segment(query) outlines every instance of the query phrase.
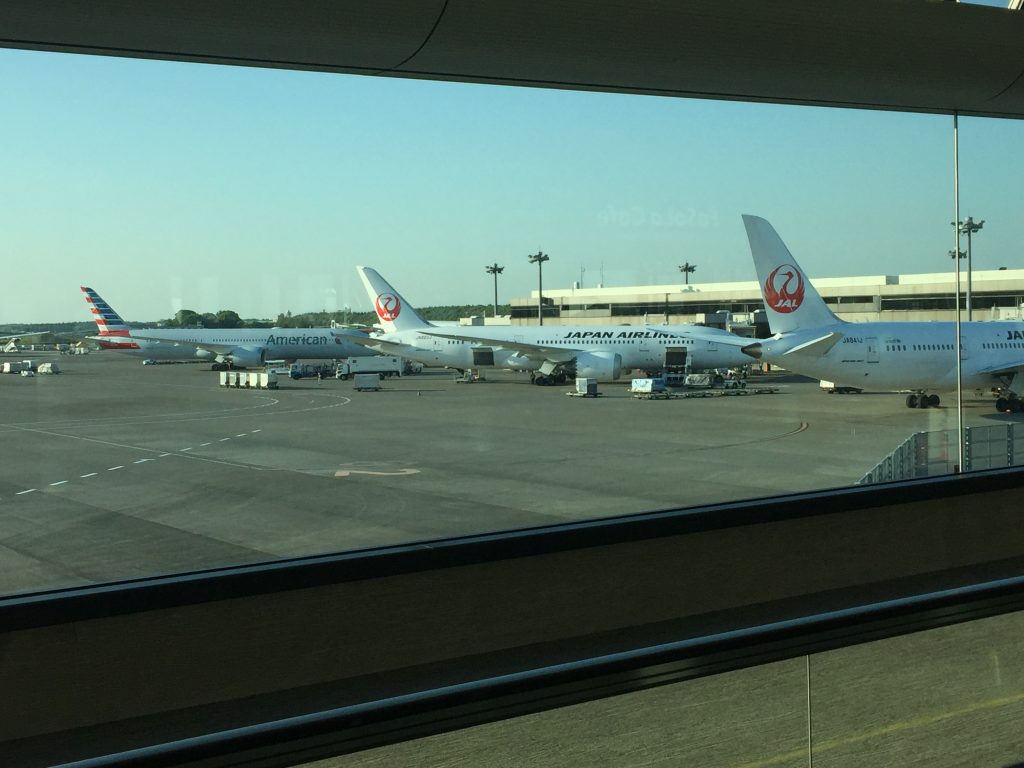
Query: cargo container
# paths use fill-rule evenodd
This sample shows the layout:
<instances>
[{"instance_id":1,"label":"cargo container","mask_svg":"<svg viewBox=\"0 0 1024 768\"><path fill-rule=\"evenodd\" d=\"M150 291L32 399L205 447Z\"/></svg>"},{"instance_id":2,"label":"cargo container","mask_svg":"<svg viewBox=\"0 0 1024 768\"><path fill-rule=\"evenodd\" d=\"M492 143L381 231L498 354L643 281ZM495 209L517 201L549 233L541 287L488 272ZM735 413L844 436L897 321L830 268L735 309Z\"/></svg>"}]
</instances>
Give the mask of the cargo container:
<instances>
[{"instance_id":1,"label":"cargo container","mask_svg":"<svg viewBox=\"0 0 1024 768\"><path fill-rule=\"evenodd\" d=\"M381 389L381 376L376 373L358 373L353 376L354 384L355 391L375 391Z\"/></svg>"},{"instance_id":2,"label":"cargo container","mask_svg":"<svg viewBox=\"0 0 1024 768\"><path fill-rule=\"evenodd\" d=\"M663 392L667 389L664 380L660 378L633 378L630 391L633 393L641 393L646 394L659 392Z\"/></svg>"},{"instance_id":3,"label":"cargo container","mask_svg":"<svg viewBox=\"0 0 1024 768\"><path fill-rule=\"evenodd\" d=\"M597 390L598 380L595 378L576 378L576 393L582 395L587 395L592 396L597 394Z\"/></svg>"}]
</instances>

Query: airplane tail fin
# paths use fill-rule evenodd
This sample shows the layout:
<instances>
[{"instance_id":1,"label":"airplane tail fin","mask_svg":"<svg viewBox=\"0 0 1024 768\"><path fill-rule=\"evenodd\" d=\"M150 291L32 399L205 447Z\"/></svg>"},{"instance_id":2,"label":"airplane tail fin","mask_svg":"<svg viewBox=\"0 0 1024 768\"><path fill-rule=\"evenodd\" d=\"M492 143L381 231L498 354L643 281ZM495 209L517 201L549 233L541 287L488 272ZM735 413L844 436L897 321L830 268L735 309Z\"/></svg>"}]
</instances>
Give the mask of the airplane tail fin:
<instances>
[{"instance_id":1,"label":"airplane tail fin","mask_svg":"<svg viewBox=\"0 0 1024 768\"><path fill-rule=\"evenodd\" d=\"M357 270L362 280L381 325L388 332L401 331L432 326L424 320L409 303L405 301L383 277L372 268L359 266Z\"/></svg>"},{"instance_id":2,"label":"airplane tail fin","mask_svg":"<svg viewBox=\"0 0 1024 768\"><path fill-rule=\"evenodd\" d=\"M86 300L98 328L100 336L130 336L130 328L125 322L92 288L81 286L81 290L86 296Z\"/></svg>"},{"instance_id":3,"label":"airplane tail fin","mask_svg":"<svg viewBox=\"0 0 1024 768\"><path fill-rule=\"evenodd\" d=\"M818 327L842 323L830 309L807 278L772 225L765 219L749 215L742 215L763 298L770 328L773 333L784 333L800 329Z\"/></svg>"}]
</instances>

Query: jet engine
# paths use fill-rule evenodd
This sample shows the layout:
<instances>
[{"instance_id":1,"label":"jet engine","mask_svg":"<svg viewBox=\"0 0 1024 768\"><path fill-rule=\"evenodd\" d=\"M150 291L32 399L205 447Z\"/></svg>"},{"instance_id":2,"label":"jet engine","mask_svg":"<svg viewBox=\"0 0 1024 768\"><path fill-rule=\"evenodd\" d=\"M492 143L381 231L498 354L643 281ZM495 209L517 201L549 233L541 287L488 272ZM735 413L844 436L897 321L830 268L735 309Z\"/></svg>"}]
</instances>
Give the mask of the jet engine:
<instances>
[{"instance_id":1,"label":"jet engine","mask_svg":"<svg viewBox=\"0 0 1024 768\"><path fill-rule=\"evenodd\" d=\"M265 360L266 349L262 347L240 347L233 350L230 354L230 359L233 365L238 367L251 368L259 367L263 365Z\"/></svg>"},{"instance_id":2,"label":"jet engine","mask_svg":"<svg viewBox=\"0 0 1024 768\"><path fill-rule=\"evenodd\" d=\"M594 352L579 354L576 359L576 376L582 378L595 378L599 381L605 382L617 380L621 374L622 366L622 360L619 354L611 352Z\"/></svg>"},{"instance_id":3,"label":"jet engine","mask_svg":"<svg viewBox=\"0 0 1024 768\"><path fill-rule=\"evenodd\" d=\"M200 348L195 350L195 357L200 360L206 360L211 361L217 359L217 355L209 350L202 349Z\"/></svg>"}]
</instances>

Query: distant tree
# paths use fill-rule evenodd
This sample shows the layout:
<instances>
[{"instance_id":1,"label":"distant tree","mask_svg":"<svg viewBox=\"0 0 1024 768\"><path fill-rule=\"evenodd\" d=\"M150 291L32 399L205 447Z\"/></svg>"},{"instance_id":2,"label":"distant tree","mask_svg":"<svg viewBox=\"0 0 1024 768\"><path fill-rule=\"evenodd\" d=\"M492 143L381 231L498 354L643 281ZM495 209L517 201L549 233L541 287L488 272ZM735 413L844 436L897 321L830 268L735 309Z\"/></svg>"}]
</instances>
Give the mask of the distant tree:
<instances>
[{"instance_id":1,"label":"distant tree","mask_svg":"<svg viewBox=\"0 0 1024 768\"><path fill-rule=\"evenodd\" d=\"M222 310L217 313L216 318L218 327L223 328L236 328L243 327L244 323L235 311L229 310Z\"/></svg>"},{"instance_id":2,"label":"distant tree","mask_svg":"<svg viewBox=\"0 0 1024 768\"><path fill-rule=\"evenodd\" d=\"M213 313L208 312L201 315L200 322L204 328L219 328L217 316Z\"/></svg>"},{"instance_id":3,"label":"distant tree","mask_svg":"<svg viewBox=\"0 0 1024 768\"><path fill-rule=\"evenodd\" d=\"M332 313L324 311L293 314L290 312L278 315L275 325L279 327L325 327L330 325L332 321L341 324L363 326L371 326L380 322L374 312L355 312L347 309ZM418 312L426 321L452 321L467 317L478 316L490 317L494 311L492 305L451 305L445 306L419 308ZM506 315L510 313L510 305L498 305L499 314Z\"/></svg>"},{"instance_id":4,"label":"distant tree","mask_svg":"<svg viewBox=\"0 0 1024 768\"><path fill-rule=\"evenodd\" d=\"M173 323L181 327L192 327L198 324L201 320L201 316L193 310L183 309L176 312Z\"/></svg>"}]
</instances>

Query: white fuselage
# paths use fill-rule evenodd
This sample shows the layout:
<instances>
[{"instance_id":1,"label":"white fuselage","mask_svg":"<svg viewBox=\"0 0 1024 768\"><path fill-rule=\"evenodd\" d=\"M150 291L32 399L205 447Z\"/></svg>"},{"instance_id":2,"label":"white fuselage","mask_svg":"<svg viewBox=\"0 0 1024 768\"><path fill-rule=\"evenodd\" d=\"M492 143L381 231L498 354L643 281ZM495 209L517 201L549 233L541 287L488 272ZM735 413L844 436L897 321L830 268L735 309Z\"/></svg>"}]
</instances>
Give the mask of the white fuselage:
<instances>
[{"instance_id":1,"label":"white fuselage","mask_svg":"<svg viewBox=\"0 0 1024 768\"><path fill-rule=\"evenodd\" d=\"M492 366L520 370L539 370L549 360L571 362L577 353L611 353L621 356L622 369L660 370L665 366L666 348L687 349L687 365L694 371L748 365L752 360L741 352L741 348L752 340L718 329L678 325L670 326L550 326L497 327L492 326L436 327L392 332L382 336L390 342L406 345L401 353L427 365L466 368ZM531 345L542 351L517 350L516 345ZM493 352L493 363L480 363L489 357L488 352ZM504 348L498 342L503 340L510 345ZM480 337L482 341L472 341L473 336Z\"/></svg>"},{"instance_id":2,"label":"white fuselage","mask_svg":"<svg viewBox=\"0 0 1024 768\"><path fill-rule=\"evenodd\" d=\"M957 386L955 323L946 322L874 322L865 324L844 323L787 333L760 340L762 360L805 375L863 389L953 391ZM963 387L969 389L989 388L1000 384L1000 378L990 371L1019 366L1024 358L1024 322L963 322L961 326L961 373ZM837 332L843 335L825 354L801 353L786 355L787 351L830 332Z\"/></svg>"}]
</instances>

